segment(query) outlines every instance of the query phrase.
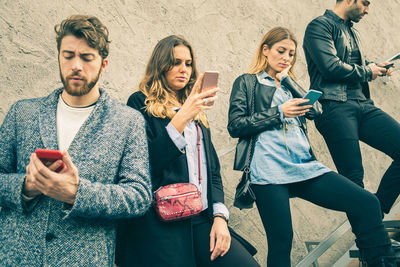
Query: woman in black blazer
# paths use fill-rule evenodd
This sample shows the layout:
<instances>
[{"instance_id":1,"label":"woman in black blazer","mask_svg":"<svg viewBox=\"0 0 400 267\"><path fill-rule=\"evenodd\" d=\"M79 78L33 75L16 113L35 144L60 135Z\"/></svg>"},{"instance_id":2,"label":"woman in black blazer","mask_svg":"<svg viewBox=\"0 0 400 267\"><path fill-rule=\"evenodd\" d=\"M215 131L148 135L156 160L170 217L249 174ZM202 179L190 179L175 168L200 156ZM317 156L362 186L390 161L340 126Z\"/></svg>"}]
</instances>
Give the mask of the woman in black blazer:
<instances>
[{"instance_id":1,"label":"woman in black blazer","mask_svg":"<svg viewBox=\"0 0 400 267\"><path fill-rule=\"evenodd\" d=\"M224 205L224 195L218 158L212 143L207 119L203 110L211 109L219 88L200 93L200 86L203 76L198 76L191 44L181 37L172 35L161 40L156 46L147 65L145 75L139 85L139 91L131 95L127 105L142 112L147 122L147 129L153 190L169 184L188 182L194 183L200 190L204 209L200 215L191 219L172 222L162 222L152 208L142 217L124 221L120 224L117 241L116 261L119 266L183 266L259 266L249 253L255 254L255 249L248 243L228 228L227 223L230 214ZM198 136L201 141L198 149L196 145ZM200 152L200 165L197 159Z\"/></svg>"}]
</instances>

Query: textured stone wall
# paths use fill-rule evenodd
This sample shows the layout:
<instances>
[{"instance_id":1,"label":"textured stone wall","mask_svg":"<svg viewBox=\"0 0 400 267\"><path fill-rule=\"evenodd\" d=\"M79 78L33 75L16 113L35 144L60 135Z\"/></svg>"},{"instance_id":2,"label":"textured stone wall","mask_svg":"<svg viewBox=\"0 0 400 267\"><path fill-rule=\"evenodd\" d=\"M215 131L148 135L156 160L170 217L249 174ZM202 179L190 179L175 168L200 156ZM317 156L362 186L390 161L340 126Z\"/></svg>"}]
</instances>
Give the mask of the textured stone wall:
<instances>
[{"instance_id":1,"label":"textured stone wall","mask_svg":"<svg viewBox=\"0 0 400 267\"><path fill-rule=\"evenodd\" d=\"M123 102L135 91L151 52L158 40L170 34L184 35L193 45L200 71L220 70L220 89L219 98L213 110L208 112L216 149L220 152L228 151L236 144L236 140L230 138L226 129L229 96L233 80L246 70L262 36L273 26L283 25L294 31L301 46L305 28L308 22L335 4L335 0L229 0L185 0L162 0L152 1L130 0L112 0L108 1L92 0L50 1L0 0L0 123L12 103L19 99L44 96L60 85L57 62L57 54L53 26L68 16L74 14L92 14L98 16L109 28L112 40L109 65L101 81L103 87L107 88L113 97ZM372 1L370 14L356 26L361 32L365 53L372 61L400 50L399 20L400 0ZM323 239L346 218L343 214L326 210L295 198L291 203L293 217L294 237L292 259L295 264L308 252L303 242ZM241 211L232 207L234 188L240 176L239 172L232 172L233 152L221 157L222 173L226 191L226 201L231 211L231 225L253 243L258 249L257 260L264 265L267 248L264 232L256 209ZM372 96L377 106L381 107L395 118L400 120L399 93L400 72L396 72L390 80L379 79L371 84ZM362 145L367 189L375 191L380 178L390 162L387 156ZM315 130L313 123L309 123L312 144L319 159L330 167L334 167L322 138ZM327 253L320 261L320 266L330 266L348 246L352 239L351 235ZM299 83L307 87L309 83L303 52L300 48L296 72Z\"/></svg>"}]
</instances>

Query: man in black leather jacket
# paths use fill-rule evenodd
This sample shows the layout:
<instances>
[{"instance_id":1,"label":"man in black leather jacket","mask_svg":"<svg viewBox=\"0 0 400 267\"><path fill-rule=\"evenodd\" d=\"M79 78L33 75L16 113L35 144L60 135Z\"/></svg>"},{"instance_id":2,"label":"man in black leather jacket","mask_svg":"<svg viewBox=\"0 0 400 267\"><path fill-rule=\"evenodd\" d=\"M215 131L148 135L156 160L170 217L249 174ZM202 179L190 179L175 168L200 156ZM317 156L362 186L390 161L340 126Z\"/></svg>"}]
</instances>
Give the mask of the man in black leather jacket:
<instances>
[{"instance_id":1,"label":"man in black leather jacket","mask_svg":"<svg viewBox=\"0 0 400 267\"><path fill-rule=\"evenodd\" d=\"M347 177L364 188L363 179L364 173L360 149L359 140L385 153L392 158L393 162L384 175L382 179L376 194L381 203L382 211L388 213L400 192L400 124L390 116L380 109L376 107L370 97L368 82L375 79L379 76L391 75L392 69L383 68L388 62L377 64L367 62L362 54L358 33L353 27L353 22L357 23L368 13L371 0L337 0L334 10L327 10L324 15L316 18L308 24L306 31L303 44L311 82L310 88L322 91L321 103L323 108L323 114L314 121L318 130L323 135L339 173Z\"/></svg>"}]
</instances>

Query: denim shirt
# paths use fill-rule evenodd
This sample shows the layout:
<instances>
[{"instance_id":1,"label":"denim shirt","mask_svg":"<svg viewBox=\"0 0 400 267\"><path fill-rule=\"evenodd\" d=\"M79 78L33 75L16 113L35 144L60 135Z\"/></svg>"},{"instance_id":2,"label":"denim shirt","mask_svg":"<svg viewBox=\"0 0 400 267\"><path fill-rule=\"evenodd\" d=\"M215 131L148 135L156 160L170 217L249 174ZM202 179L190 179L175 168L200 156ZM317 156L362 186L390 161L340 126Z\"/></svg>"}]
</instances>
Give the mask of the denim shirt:
<instances>
[{"instance_id":1,"label":"denim shirt","mask_svg":"<svg viewBox=\"0 0 400 267\"><path fill-rule=\"evenodd\" d=\"M271 107L277 106L281 114L282 124L272 129L269 129L263 132L258 136L255 144L254 153L250 167L251 177L251 183L264 185L267 184L285 184L297 182L317 177L323 174L332 171L321 163L313 159L310 153L310 145L298 118L284 118L282 110L282 104L288 100L293 98L289 90L283 86L276 89L272 100ZM268 86L277 87L274 79L265 72L257 75L258 82Z\"/></svg>"}]
</instances>

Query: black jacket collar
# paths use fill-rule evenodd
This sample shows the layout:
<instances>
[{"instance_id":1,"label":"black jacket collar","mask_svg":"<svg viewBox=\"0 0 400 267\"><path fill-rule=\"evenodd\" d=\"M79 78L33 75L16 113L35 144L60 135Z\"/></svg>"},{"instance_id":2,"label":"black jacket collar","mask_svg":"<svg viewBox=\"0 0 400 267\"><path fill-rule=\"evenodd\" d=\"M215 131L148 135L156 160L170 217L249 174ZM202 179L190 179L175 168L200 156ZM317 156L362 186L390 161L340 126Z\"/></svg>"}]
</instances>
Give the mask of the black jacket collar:
<instances>
[{"instance_id":1,"label":"black jacket collar","mask_svg":"<svg viewBox=\"0 0 400 267\"><path fill-rule=\"evenodd\" d=\"M349 21L346 22L336 14L336 13L331 10L326 10L324 15L330 18L336 22L340 24L343 24L348 26L351 27L353 26L353 22Z\"/></svg>"}]
</instances>

